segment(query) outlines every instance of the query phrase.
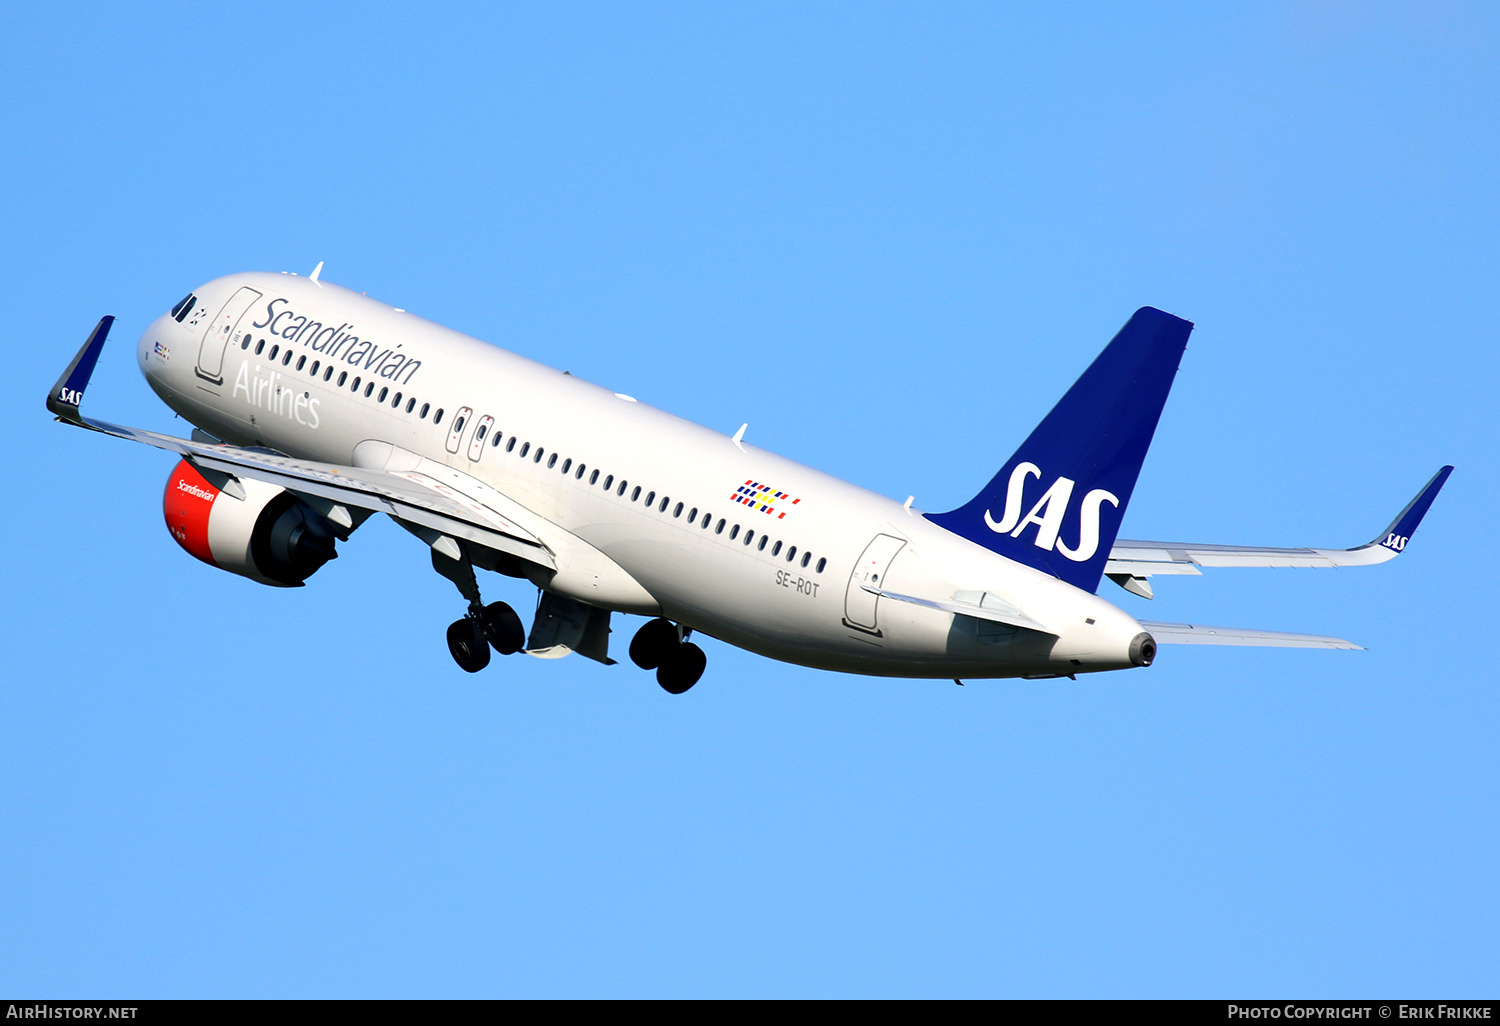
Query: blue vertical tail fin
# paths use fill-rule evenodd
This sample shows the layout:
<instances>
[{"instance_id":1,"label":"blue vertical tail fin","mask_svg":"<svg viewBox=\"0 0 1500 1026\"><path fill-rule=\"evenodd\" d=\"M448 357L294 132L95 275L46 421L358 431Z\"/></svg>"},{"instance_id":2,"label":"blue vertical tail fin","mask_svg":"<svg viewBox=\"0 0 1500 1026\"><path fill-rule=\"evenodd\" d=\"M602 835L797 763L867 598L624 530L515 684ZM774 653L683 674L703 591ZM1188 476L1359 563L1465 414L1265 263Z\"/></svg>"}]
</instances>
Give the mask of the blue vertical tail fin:
<instances>
[{"instance_id":1,"label":"blue vertical tail fin","mask_svg":"<svg viewBox=\"0 0 1500 1026\"><path fill-rule=\"evenodd\" d=\"M1136 312L988 484L970 502L951 512L927 515L934 523L1009 558L1036 568L1092 593L1097 587L1193 327L1191 322L1146 306Z\"/></svg>"}]
</instances>

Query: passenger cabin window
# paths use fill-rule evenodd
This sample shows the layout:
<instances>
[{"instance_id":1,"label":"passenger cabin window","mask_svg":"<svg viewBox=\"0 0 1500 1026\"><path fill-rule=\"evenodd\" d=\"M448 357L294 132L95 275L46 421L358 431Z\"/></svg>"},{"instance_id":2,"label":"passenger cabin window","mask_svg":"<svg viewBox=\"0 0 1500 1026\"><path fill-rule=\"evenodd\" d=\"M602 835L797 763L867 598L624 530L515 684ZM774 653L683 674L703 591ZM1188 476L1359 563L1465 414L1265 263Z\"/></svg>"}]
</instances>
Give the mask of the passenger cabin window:
<instances>
[{"instance_id":1,"label":"passenger cabin window","mask_svg":"<svg viewBox=\"0 0 1500 1026\"><path fill-rule=\"evenodd\" d=\"M491 443L492 447L498 448L503 440L503 435L501 431L497 431L493 434Z\"/></svg>"},{"instance_id":2,"label":"passenger cabin window","mask_svg":"<svg viewBox=\"0 0 1500 1026\"><path fill-rule=\"evenodd\" d=\"M596 484L601 473L596 469L591 473L589 483L592 486Z\"/></svg>"},{"instance_id":3,"label":"passenger cabin window","mask_svg":"<svg viewBox=\"0 0 1500 1026\"><path fill-rule=\"evenodd\" d=\"M684 509L684 503L679 502L674 509L673 514L674 518L680 518Z\"/></svg>"},{"instance_id":4,"label":"passenger cabin window","mask_svg":"<svg viewBox=\"0 0 1500 1026\"><path fill-rule=\"evenodd\" d=\"M771 552L772 556L778 555L782 547L782 541L777 541L772 548Z\"/></svg>"},{"instance_id":5,"label":"passenger cabin window","mask_svg":"<svg viewBox=\"0 0 1500 1026\"><path fill-rule=\"evenodd\" d=\"M617 491L617 496L624 496L625 493L628 487L628 481L624 479L621 479Z\"/></svg>"},{"instance_id":6,"label":"passenger cabin window","mask_svg":"<svg viewBox=\"0 0 1500 1026\"><path fill-rule=\"evenodd\" d=\"M440 424L444 415L444 410L440 408L434 413L433 420L434 425Z\"/></svg>"},{"instance_id":7,"label":"passenger cabin window","mask_svg":"<svg viewBox=\"0 0 1500 1026\"><path fill-rule=\"evenodd\" d=\"M740 531L740 525L736 524L732 526L730 533L730 539L735 541Z\"/></svg>"},{"instance_id":8,"label":"passenger cabin window","mask_svg":"<svg viewBox=\"0 0 1500 1026\"><path fill-rule=\"evenodd\" d=\"M805 552L800 565L803 568L807 568L811 558L810 552Z\"/></svg>"},{"instance_id":9,"label":"passenger cabin window","mask_svg":"<svg viewBox=\"0 0 1500 1026\"><path fill-rule=\"evenodd\" d=\"M768 536L762 535L759 543L757 547L757 551L764 551L768 541Z\"/></svg>"},{"instance_id":10,"label":"passenger cabin window","mask_svg":"<svg viewBox=\"0 0 1500 1026\"><path fill-rule=\"evenodd\" d=\"M820 557L816 566L816 572L821 574L824 570L826 565L826 558Z\"/></svg>"},{"instance_id":11,"label":"passenger cabin window","mask_svg":"<svg viewBox=\"0 0 1500 1026\"><path fill-rule=\"evenodd\" d=\"M351 387L351 391L357 393L362 382L362 378L360 376L356 375L352 381L350 387Z\"/></svg>"},{"instance_id":12,"label":"passenger cabin window","mask_svg":"<svg viewBox=\"0 0 1500 1026\"><path fill-rule=\"evenodd\" d=\"M332 379L334 368L331 364L326 367L324 372L323 379L326 382Z\"/></svg>"},{"instance_id":13,"label":"passenger cabin window","mask_svg":"<svg viewBox=\"0 0 1500 1026\"><path fill-rule=\"evenodd\" d=\"M533 458L533 462L539 464L545 452L544 448L539 446L535 451Z\"/></svg>"},{"instance_id":14,"label":"passenger cabin window","mask_svg":"<svg viewBox=\"0 0 1500 1026\"><path fill-rule=\"evenodd\" d=\"M670 499L664 496L661 500L659 508L659 512L665 513L670 503Z\"/></svg>"},{"instance_id":15,"label":"passenger cabin window","mask_svg":"<svg viewBox=\"0 0 1500 1026\"><path fill-rule=\"evenodd\" d=\"M393 408L399 408L401 402L402 396L401 392L397 392L392 401Z\"/></svg>"},{"instance_id":16,"label":"passenger cabin window","mask_svg":"<svg viewBox=\"0 0 1500 1026\"><path fill-rule=\"evenodd\" d=\"M277 345L273 345L269 354L268 355L268 360L273 362L276 360L279 353L279 344Z\"/></svg>"},{"instance_id":17,"label":"passenger cabin window","mask_svg":"<svg viewBox=\"0 0 1500 1026\"><path fill-rule=\"evenodd\" d=\"M289 366L294 355L292 350L289 347L285 352L282 362L284 366Z\"/></svg>"},{"instance_id":18,"label":"passenger cabin window","mask_svg":"<svg viewBox=\"0 0 1500 1026\"><path fill-rule=\"evenodd\" d=\"M364 397L370 397L373 392L375 386L373 380L366 385L364 393Z\"/></svg>"},{"instance_id":19,"label":"passenger cabin window","mask_svg":"<svg viewBox=\"0 0 1500 1026\"><path fill-rule=\"evenodd\" d=\"M797 547L794 545L789 548L787 552L786 560L790 563L794 561L797 551Z\"/></svg>"},{"instance_id":20,"label":"passenger cabin window","mask_svg":"<svg viewBox=\"0 0 1500 1026\"><path fill-rule=\"evenodd\" d=\"M478 461L482 456L484 445L484 439L493 427L494 419L491 415L485 415L479 418L473 437L468 449L468 458L472 461Z\"/></svg>"},{"instance_id":21,"label":"passenger cabin window","mask_svg":"<svg viewBox=\"0 0 1500 1026\"><path fill-rule=\"evenodd\" d=\"M722 534L727 522L721 518L718 522L715 531L716 534Z\"/></svg>"},{"instance_id":22,"label":"passenger cabin window","mask_svg":"<svg viewBox=\"0 0 1500 1026\"><path fill-rule=\"evenodd\" d=\"M424 403L421 408L419 415L419 419L425 420L430 409L430 404ZM343 375L341 372L340 379L340 383L342 385Z\"/></svg>"},{"instance_id":23,"label":"passenger cabin window","mask_svg":"<svg viewBox=\"0 0 1500 1026\"><path fill-rule=\"evenodd\" d=\"M649 507L654 504L656 493L652 491L647 494L645 505Z\"/></svg>"},{"instance_id":24,"label":"passenger cabin window","mask_svg":"<svg viewBox=\"0 0 1500 1026\"><path fill-rule=\"evenodd\" d=\"M255 355L257 356L261 355L265 345L265 339L263 338L256 342Z\"/></svg>"},{"instance_id":25,"label":"passenger cabin window","mask_svg":"<svg viewBox=\"0 0 1500 1026\"><path fill-rule=\"evenodd\" d=\"M517 441L516 436L512 436L506 446L506 452L509 453L514 451ZM523 454L524 456L524 449Z\"/></svg>"},{"instance_id":26,"label":"passenger cabin window","mask_svg":"<svg viewBox=\"0 0 1500 1026\"><path fill-rule=\"evenodd\" d=\"M561 469L561 473L565 475L569 473L572 462L572 460L570 459L565 460Z\"/></svg>"},{"instance_id":27,"label":"passenger cabin window","mask_svg":"<svg viewBox=\"0 0 1500 1026\"><path fill-rule=\"evenodd\" d=\"M580 462L575 473L575 479L582 480L583 477L586 470L586 466Z\"/></svg>"},{"instance_id":28,"label":"passenger cabin window","mask_svg":"<svg viewBox=\"0 0 1500 1026\"><path fill-rule=\"evenodd\" d=\"M557 465L558 459L558 454L554 452L549 459L548 464L548 469L552 469Z\"/></svg>"},{"instance_id":29,"label":"passenger cabin window","mask_svg":"<svg viewBox=\"0 0 1500 1026\"><path fill-rule=\"evenodd\" d=\"M710 527L712 520L711 514L705 513L703 516L701 527L706 530Z\"/></svg>"},{"instance_id":30,"label":"passenger cabin window","mask_svg":"<svg viewBox=\"0 0 1500 1026\"><path fill-rule=\"evenodd\" d=\"M314 377L316 377L321 369L321 361L315 360L310 369L310 374Z\"/></svg>"},{"instance_id":31,"label":"passenger cabin window","mask_svg":"<svg viewBox=\"0 0 1500 1026\"><path fill-rule=\"evenodd\" d=\"M388 387L382 387L378 396L377 402L384 403L389 391Z\"/></svg>"},{"instance_id":32,"label":"passenger cabin window","mask_svg":"<svg viewBox=\"0 0 1500 1026\"><path fill-rule=\"evenodd\" d=\"M633 490L631 496L631 501L634 502L638 500L642 490L640 486L636 486Z\"/></svg>"},{"instance_id":33,"label":"passenger cabin window","mask_svg":"<svg viewBox=\"0 0 1500 1026\"><path fill-rule=\"evenodd\" d=\"M522 444L520 455L521 458L525 458L528 454L531 447L529 442Z\"/></svg>"},{"instance_id":34,"label":"passenger cabin window","mask_svg":"<svg viewBox=\"0 0 1500 1026\"><path fill-rule=\"evenodd\" d=\"M695 523L697 519L697 515L698 511L696 507L693 507L688 516L688 520L690 524Z\"/></svg>"},{"instance_id":35,"label":"passenger cabin window","mask_svg":"<svg viewBox=\"0 0 1500 1026\"><path fill-rule=\"evenodd\" d=\"M248 333L242 338L242 350L247 350L253 339Z\"/></svg>"},{"instance_id":36,"label":"passenger cabin window","mask_svg":"<svg viewBox=\"0 0 1500 1026\"><path fill-rule=\"evenodd\" d=\"M448 452L453 453L457 452L462 440L462 436L466 425L473 412L471 407L462 407L457 412L448 436L446 447ZM435 421L441 417L441 411Z\"/></svg>"},{"instance_id":37,"label":"passenger cabin window","mask_svg":"<svg viewBox=\"0 0 1500 1026\"><path fill-rule=\"evenodd\" d=\"M415 407L415 399L413 398L408 400L405 412L408 414L412 413Z\"/></svg>"},{"instance_id":38,"label":"passenger cabin window","mask_svg":"<svg viewBox=\"0 0 1500 1026\"><path fill-rule=\"evenodd\" d=\"M300 371L303 369L306 363L306 358L304 354L303 356L299 356L296 369Z\"/></svg>"},{"instance_id":39,"label":"passenger cabin window","mask_svg":"<svg viewBox=\"0 0 1500 1026\"><path fill-rule=\"evenodd\" d=\"M747 547L751 544L754 538L754 530L747 530L744 539L744 543Z\"/></svg>"},{"instance_id":40,"label":"passenger cabin window","mask_svg":"<svg viewBox=\"0 0 1500 1026\"><path fill-rule=\"evenodd\" d=\"M336 386L342 388L347 379L347 372L340 371Z\"/></svg>"}]
</instances>

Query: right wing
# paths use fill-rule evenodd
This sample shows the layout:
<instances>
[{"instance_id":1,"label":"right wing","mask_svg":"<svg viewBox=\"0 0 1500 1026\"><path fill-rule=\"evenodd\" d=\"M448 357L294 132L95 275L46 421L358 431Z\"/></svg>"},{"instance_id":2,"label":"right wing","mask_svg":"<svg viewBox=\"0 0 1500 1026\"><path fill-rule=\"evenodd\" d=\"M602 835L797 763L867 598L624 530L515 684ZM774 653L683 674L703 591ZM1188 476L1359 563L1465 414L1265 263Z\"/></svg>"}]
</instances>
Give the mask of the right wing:
<instances>
[{"instance_id":1,"label":"right wing","mask_svg":"<svg viewBox=\"0 0 1500 1026\"><path fill-rule=\"evenodd\" d=\"M1405 547L1454 468L1446 465L1435 474L1383 533L1364 545L1347 549L1254 547L1154 541L1116 540L1103 573L1125 589L1149 599L1153 595L1147 579L1154 575L1200 575L1199 567L1339 567L1378 564L1396 557Z\"/></svg>"},{"instance_id":2,"label":"right wing","mask_svg":"<svg viewBox=\"0 0 1500 1026\"><path fill-rule=\"evenodd\" d=\"M308 499L336 524L348 529L353 522L345 506L385 513L411 527L437 549L457 558L457 550L445 552L443 537L462 539L556 570L555 552L543 539L553 532L549 522L471 476L384 443L361 443L369 458L358 460L360 467L293 459L270 450L185 439L83 417L80 408L84 393L114 318L103 318L47 397L47 407L60 421L180 454L217 486L233 488L235 479L246 477L281 487Z\"/></svg>"}]
</instances>

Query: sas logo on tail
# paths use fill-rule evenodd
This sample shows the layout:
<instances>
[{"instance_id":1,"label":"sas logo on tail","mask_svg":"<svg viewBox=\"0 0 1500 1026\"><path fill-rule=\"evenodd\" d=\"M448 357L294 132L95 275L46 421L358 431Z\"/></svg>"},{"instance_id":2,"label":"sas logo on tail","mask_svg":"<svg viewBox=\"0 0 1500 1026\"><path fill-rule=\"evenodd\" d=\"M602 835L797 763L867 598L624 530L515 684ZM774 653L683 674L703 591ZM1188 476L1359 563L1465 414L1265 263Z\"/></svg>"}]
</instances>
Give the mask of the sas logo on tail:
<instances>
[{"instance_id":1,"label":"sas logo on tail","mask_svg":"<svg viewBox=\"0 0 1500 1026\"><path fill-rule=\"evenodd\" d=\"M1061 476L1040 496L1023 518L1021 512L1027 478L1041 479L1041 469L1031 462L1021 462L1013 470L1008 482L1005 509L998 522L987 508L983 517L990 530L1018 539L1029 526L1036 525L1034 545L1045 550L1055 550L1072 561L1083 562L1093 557L1098 550L1101 509L1105 503L1118 508L1119 498L1105 489L1092 489L1084 497L1081 504L1078 544L1073 548L1059 537L1076 482Z\"/></svg>"}]
</instances>

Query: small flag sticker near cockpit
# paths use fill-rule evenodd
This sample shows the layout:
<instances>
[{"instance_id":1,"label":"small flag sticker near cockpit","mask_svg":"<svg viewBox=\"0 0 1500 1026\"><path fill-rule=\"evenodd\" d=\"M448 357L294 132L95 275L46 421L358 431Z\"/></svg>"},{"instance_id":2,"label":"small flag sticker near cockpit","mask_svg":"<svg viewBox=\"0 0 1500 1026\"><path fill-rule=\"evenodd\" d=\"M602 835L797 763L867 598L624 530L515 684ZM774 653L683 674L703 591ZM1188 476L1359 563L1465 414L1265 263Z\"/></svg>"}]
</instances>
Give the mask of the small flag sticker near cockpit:
<instances>
[{"instance_id":1,"label":"small flag sticker near cockpit","mask_svg":"<svg viewBox=\"0 0 1500 1026\"><path fill-rule=\"evenodd\" d=\"M800 500L791 497L786 493L752 480L748 480L730 497L734 501L781 519L785 517L785 507L797 504ZM779 503L783 508L779 513L776 507Z\"/></svg>"}]
</instances>

